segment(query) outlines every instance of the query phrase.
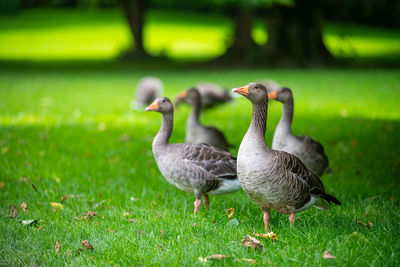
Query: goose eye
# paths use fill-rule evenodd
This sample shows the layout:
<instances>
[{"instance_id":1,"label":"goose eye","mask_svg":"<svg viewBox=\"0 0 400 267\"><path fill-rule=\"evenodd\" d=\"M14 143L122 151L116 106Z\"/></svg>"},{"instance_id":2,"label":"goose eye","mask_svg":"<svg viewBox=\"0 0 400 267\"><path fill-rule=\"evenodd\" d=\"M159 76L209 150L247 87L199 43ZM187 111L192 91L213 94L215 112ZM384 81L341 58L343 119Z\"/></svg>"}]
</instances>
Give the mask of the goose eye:
<instances>
[{"instance_id":1,"label":"goose eye","mask_svg":"<svg viewBox=\"0 0 400 267\"><path fill-rule=\"evenodd\" d=\"M165 101L167 100L162 100L163 103L167 102Z\"/></svg>"}]
</instances>

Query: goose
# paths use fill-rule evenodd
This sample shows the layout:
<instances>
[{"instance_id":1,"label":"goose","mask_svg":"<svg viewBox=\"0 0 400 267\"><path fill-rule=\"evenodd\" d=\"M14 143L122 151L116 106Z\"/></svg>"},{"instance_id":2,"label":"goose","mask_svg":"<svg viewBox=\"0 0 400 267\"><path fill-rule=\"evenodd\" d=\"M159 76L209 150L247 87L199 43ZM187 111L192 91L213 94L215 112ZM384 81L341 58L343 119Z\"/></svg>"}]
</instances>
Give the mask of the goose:
<instances>
[{"instance_id":1,"label":"goose","mask_svg":"<svg viewBox=\"0 0 400 267\"><path fill-rule=\"evenodd\" d=\"M236 158L229 153L220 149L204 144L195 144L169 143L169 139L172 133L173 127L173 106L170 100L164 96L156 99L152 104L145 108L146 111L156 111L162 113L162 120L161 127L154 139L152 145L152 150L155 160L160 171L167 181L183 191L194 193L195 198L194 207L194 212L197 213L200 209L202 196L204 196L203 204L207 209L209 205L209 199L208 195L215 195L228 193L236 191L240 189L240 184L237 178L236 167Z\"/></svg>"},{"instance_id":2,"label":"goose","mask_svg":"<svg viewBox=\"0 0 400 267\"><path fill-rule=\"evenodd\" d=\"M207 126L202 125L199 118L201 111L201 98L200 94L196 88L191 88L187 90L180 93L177 98L180 102L184 102L192 105L192 111L186 122L186 130L185 143L204 143L212 146L217 147L223 150L228 151L229 145L227 141L222 132L217 129L213 127Z\"/></svg>"},{"instance_id":3,"label":"goose","mask_svg":"<svg viewBox=\"0 0 400 267\"><path fill-rule=\"evenodd\" d=\"M275 90L269 91L268 96L269 99L274 99L283 103L283 110L281 118L275 130L272 143L272 149L275 150L285 151L298 157L306 166L310 170L316 175L321 176L329 164L328 159L324 152L324 148L320 143L308 136L294 136L291 129L293 114L293 98L292 91L288 88L283 87Z\"/></svg>"},{"instance_id":4,"label":"goose","mask_svg":"<svg viewBox=\"0 0 400 267\"><path fill-rule=\"evenodd\" d=\"M141 109L152 102L155 99L161 95L162 95L163 91L163 84L161 80L159 78L155 77L147 76L149 77L144 77L140 79L136 87L136 100L132 101L130 105L132 109Z\"/></svg>"},{"instance_id":5,"label":"goose","mask_svg":"<svg viewBox=\"0 0 400 267\"><path fill-rule=\"evenodd\" d=\"M223 88L218 85L214 83L200 83L195 86L199 92L201 97L201 108L204 109L208 109L220 104L231 101L232 100L232 96L230 95L229 91L225 91ZM177 98L175 101L175 105L178 106L182 101L182 99Z\"/></svg>"},{"instance_id":6,"label":"goose","mask_svg":"<svg viewBox=\"0 0 400 267\"><path fill-rule=\"evenodd\" d=\"M291 227L295 220L295 214L314 206L320 209L330 209L330 201L340 206L340 202L334 197L326 193L322 181L313 173L295 156L286 152L273 150L266 145L265 138L267 116L268 100L268 94L266 89L262 84L254 83L249 83L248 85L233 89L233 91L242 95L252 102L252 118L251 123L239 147L237 162L237 172L239 181L243 189L248 196L261 207L264 217L265 230L268 232L269 228L269 212L271 208L280 213L286 214L290 214L289 219Z\"/></svg>"}]
</instances>

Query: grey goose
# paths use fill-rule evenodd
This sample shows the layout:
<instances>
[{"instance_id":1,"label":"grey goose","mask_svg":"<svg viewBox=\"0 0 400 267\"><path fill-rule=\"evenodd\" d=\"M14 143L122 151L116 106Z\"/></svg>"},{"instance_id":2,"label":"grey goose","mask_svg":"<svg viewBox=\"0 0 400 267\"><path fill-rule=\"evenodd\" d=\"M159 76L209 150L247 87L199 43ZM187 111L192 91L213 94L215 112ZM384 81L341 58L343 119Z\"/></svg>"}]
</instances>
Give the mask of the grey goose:
<instances>
[{"instance_id":1,"label":"grey goose","mask_svg":"<svg viewBox=\"0 0 400 267\"><path fill-rule=\"evenodd\" d=\"M158 97L162 95L163 91L163 85L162 81L158 78L157 77L147 76L149 77L144 77L140 79L136 87L136 96L134 101L132 101L130 105L132 109L141 109L147 105L151 103Z\"/></svg>"},{"instance_id":2,"label":"grey goose","mask_svg":"<svg viewBox=\"0 0 400 267\"><path fill-rule=\"evenodd\" d=\"M199 92L201 97L201 108L204 109L208 109L221 104L228 102L232 100L232 96L231 96L229 91L224 90L223 88L218 85L214 83L200 83L195 86ZM182 101L182 99L178 98L175 101L175 105L178 106Z\"/></svg>"},{"instance_id":3,"label":"grey goose","mask_svg":"<svg viewBox=\"0 0 400 267\"><path fill-rule=\"evenodd\" d=\"M289 218L291 226L294 222L296 213L314 206L320 209L330 209L330 202L340 205L340 202L334 197L326 193L322 181L313 173L295 156L286 152L273 150L266 145L265 138L268 103L268 94L266 88L261 84L251 83L245 86L233 89L233 91L242 95L252 102L252 117L250 125L242 141L238 152L237 165L238 178L243 189L250 198L260 206L264 214L265 231L269 231L269 212L271 208L283 214L290 214Z\"/></svg>"},{"instance_id":4,"label":"grey goose","mask_svg":"<svg viewBox=\"0 0 400 267\"><path fill-rule=\"evenodd\" d=\"M236 158L229 153L220 149L204 144L196 144L168 143L173 129L173 106L170 100L165 97L157 98L157 99L144 110L149 111L156 111L162 113L162 120L161 127L154 139L152 145L152 149L155 160L160 171L167 181L183 191L194 193L195 197L194 208L195 213L199 211L201 204L201 199L204 195L204 204L207 208L209 204L208 195L215 195L228 193L236 191L240 189L240 184L237 178L236 167Z\"/></svg>"},{"instance_id":5,"label":"grey goose","mask_svg":"<svg viewBox=\"0 0 400 267\"><path fill-rule=\"evenodd\" d=\"M283 111L279 122L275 130L272 143L272 150L279 150L287 152L296 156L316 175L321 176L329 164L328 159L321 144L309 136L294 136L291 128L293 116L294 103L292 91L288 88L282 87L281 88L269 91L268 98L276 100L283 103Z\"/></svg>"},{"instance_id":6,"label":"grey goose","mask_svg":"<svg viewBox=\"0 0 400 267\"><path fill-rule=\"evenodd\" d=\"M229 145L223 133L214 127L209 126L205 126L200 122L201 106L201 96L196 88L191 88L181 93L176 97L180 102L184 102L192 106L192 110L187 120L186 124L186 128L185 143L203 143L228 151Z\"/></svg>"}]
</instances>

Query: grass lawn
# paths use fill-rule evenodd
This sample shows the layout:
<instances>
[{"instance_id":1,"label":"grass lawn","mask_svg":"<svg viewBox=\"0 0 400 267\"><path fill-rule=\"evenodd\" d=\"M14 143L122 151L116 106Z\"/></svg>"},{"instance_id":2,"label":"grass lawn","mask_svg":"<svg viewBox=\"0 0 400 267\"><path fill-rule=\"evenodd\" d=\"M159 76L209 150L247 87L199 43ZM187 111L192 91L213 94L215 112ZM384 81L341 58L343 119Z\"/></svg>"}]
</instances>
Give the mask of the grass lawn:
<instances>
[{"instance_id":1,"label":"grass lawn","mask_svg":"<svg viewBox=\"0 0 400 267\"><path fill-rule=\"evenodd\" d=\"M232 256L216 264L250 265L235 259L253 259L260 265L399 265L399 197L400 191L399 175L400 163L398 155L400 123L400 111L396 106L400 98L400 79L396 70L258 70L136 71L130 70L92 71L82 70L0 71L0 168L0 194L1 234L0 265L18 264L127 265L137 264L178 265L203 264L197 259L218 253ZM248 234L263 231L262 214L258 207L242 192L211 198L211 209L193 216L193 195L180 191L165 181L158 171L151 152L151 142L160 125L161 114L129 111L128 107L131 100L135 83L145 74L158 75L165 83L167 96L172 97L187 86L200 81L213 81L229 87L241 85L253 80L271 78L293 88L296 102L294 124L294 133L312 135L324 144L333 173L322 176L328 191L344 204L329 211L310 210L297 214L295 228L290 229L287 216L272 212L272 231L278 234L278 241L265 240L262 252L241 246L241 240ZM208 112L202 119L205 124L213 124L224 130L230 143L239 144L250 122L250 103L239 97L235 102ZM184 122L189 111L187 107L177 110L172 141L181 142L184 137ZM280 116L281 104L273 103L270 107L266 142L271 143L273 130ZM95 250L82 251L81 240L88 240ZM232 207L236 209L234 220L228 220L225 210ZM90 220L84 220L81 215L94 210L98 215ZM322 259L325 250L329 250L337 259ZM18 215L14 219L8 205L17 205ZM62 203L64 208L53 211L50 202ZM39 220L31 227L21 224L22 220ZM62 246L58 254L53 250L57 239ZM25 201L28 212L23 212L19 207ZM362 225L370 223L374 224L370 228ZM128 219L138 220L129 224Z\"/></svg>"},{"instance_id":2,"label":"grass lawn","mask_svg":"<svg viewBox=\"0 0 400 267\"><path fill-rule=\"evenodd\" d=\"M252 265L240 259L255 259L255 265L321 265L350 266L379 265L400 266L400 238L400 160L399 156L400 108L400 70L324 69L299 70L267 69L241 70L193 68L144 62L130 66L109 61L80 63L73 60L110 60L131 43L122 17L117 11L73 12L36 10L23 12L16 17L0 17L0 265L151 265L180 266L205 265L198 258L220 253L231 257L215 262L216 265ZM242 191L233 194L211 197L211 209L193 215L194 196L176 189L163 178L157 168L151 150L151 142L161 124L161 114L129 110L135 84L144 75L156 75L164 81L166 96L173 97L182 90L198 82L211 81L230 88L263 79L273 79L293 89L295 101L294 133L311 135L323 144L330 161L331 172L322 177L328 192L343 202L341 207L334 206L331 211L308 210L297 215L294 229L289 227L288 217L272 211L271 222L272 231L278 235L278 241L263 240L263 250L256 250L242 246L241 241L247 234L263 232L262 212ZM201 15L154 12L149 13L146 42L149 50L156 54L163 50L176 59L214 56L222 52L229 21L214 15L205 20ZM330 48L345 57L355 49L360 57L398 55L399 31L327 25L326 39ZM250 122L251 104L242 97L230 103L203 114L202 122L222 128L230 143L237 145L231 152L236 155L239 144ZM175 113L175 126L171 142L182 142L189 107L181 107ZM266 143L271 144L273 131L280 117L281 103L270 103ZM351 48L346 48L341 42L344 30L348 31ZM258 24L254 33L258 42L266 42ZM337 259L325 259L321 256L327 249ZM85 239L95 248L88 251L81 245ZM229 219L225 211L235 207L234 219ZM82 215L89 211L98 213L90 219ZM20 223L27 220L38 220L30 226ZM58 239L61 246L57 254L54 248ZM28 212L19 207L26 202ZM24 64L34 59L39 63ZM53 208L52 202L62 204Z\"/></svg>"}]
</instances>

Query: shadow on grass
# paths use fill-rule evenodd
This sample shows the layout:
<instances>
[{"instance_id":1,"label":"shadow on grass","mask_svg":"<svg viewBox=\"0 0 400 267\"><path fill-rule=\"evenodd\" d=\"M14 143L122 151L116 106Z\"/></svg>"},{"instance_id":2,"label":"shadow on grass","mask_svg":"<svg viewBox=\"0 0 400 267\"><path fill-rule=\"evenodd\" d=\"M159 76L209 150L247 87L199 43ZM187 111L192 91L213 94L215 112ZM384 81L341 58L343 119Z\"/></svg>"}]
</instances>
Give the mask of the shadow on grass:
<instances>
[{"instance_id":1,"label":"shadow on grass","mask_svg":"<svg viewBox=\"0 0 400 267\"><path fill-rule=\"evenodd\" d=\"M32 71L36 72L45 71L64 71L79 72L83 70L88 71L97 71L101 70L106 71L134 70L149 71L166 70L164 71L177 70L184 70L223 69L247 69L270 68L282 68L282 67L259 63L255 64L250 63L245 65L240 62L227 64L216 64L214 60L201 60L188 58L183 60L178 60L165 57L150 57L146 58L133 60L133 59L118 58L110 60L55 60L41 61L19 60L0 60L0 71ZM336 59L334 64L330 66L318 66L318 68L358 68L362 69L385 68L400 68L400 57L378 57L380 58L346 59ZM295 69L298 67L290 67L287 69Z\"/></svg>"}]
</instances>

